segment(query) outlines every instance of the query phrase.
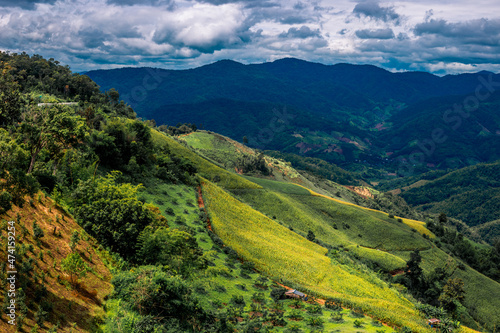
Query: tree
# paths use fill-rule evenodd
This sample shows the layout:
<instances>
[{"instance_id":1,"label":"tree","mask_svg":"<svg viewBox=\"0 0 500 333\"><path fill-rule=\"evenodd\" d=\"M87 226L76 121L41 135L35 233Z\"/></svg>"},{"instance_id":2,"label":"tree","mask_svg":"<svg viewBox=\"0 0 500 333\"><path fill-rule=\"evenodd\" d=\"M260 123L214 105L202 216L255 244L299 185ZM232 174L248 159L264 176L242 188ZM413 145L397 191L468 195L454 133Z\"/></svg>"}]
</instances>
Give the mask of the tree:
<instances>
[{"instance_id":1,"label":"tree","mask_svg":"<svg viewBox=\"0 0 500 333\"><path fill-rule=\"evenodd\" d=\"M74 252L76 247L77 246L80 239L80 236L78 231L76 230L74 230L71 236L69 245L70 245L71 250Z\"/></svg>"},{"instance_id":2,"label":"tree","mask_svg":"<svg viewBox=\"0 0 500 333\"><path fill-rule=\"evenodd\" d=\"M414 250L410 255L410 259L407 263L406 271L405 272L405 276L408 282L408 288L413 292L417 294L421 291L420 290L422 279L422 269L420 266L422 259L419 250Z\"/></svg>"},{"instance_id":3,"label":"tree","mask_svg":"<svg viewBox=\"0 0 500 333\"><path fill-rule=\"evenodd\" d=\"M443 212L441 212L438 217L438 221L442 224L446 224L448 220L447 215Z\"/></svg>"},{"instance_id":4,"label":"tree","mask_svg":"<svg viewBox=\"0 0 500 333\"><path fill-rule=\"evenodd\" d=\"M37 157L43 149L48 149L52 156L57 157L65 149L69 148L74 145L84 137L84 123L81 117L73 115L68 107L56 105L49 107L30 107L27 111L22 114L22 120L21 131L24 141L27 145L29 150L30 160L29 168L27 173L30 174L33 170Z\"/></svg>"},{"instance_id":5,"label":"tree","mask_svg":"<svg viewBox=\"0 0 500 333\"><path fill-rule=\"evenodd\" d=\"M36 222L35 220L33 223L33 232L34 238L37 242L40 238L44 237L44 233L42 229L40 228Z\"/></svg>"},{"instance_id":6,"label":"tree","mask_svg":"<svg viewBox=\"0 0 500 333\"><path fill-rule=\"evenodd\" d=\"M86 275L88 268L87 266L79 254L75 252L71 252L66 258L62 260L61 266L62 270L70 275L71 284L74 286L77 284L78 278L83 277Z\"/></svg>"},{"instance_id":7,"label":"tree","mask_svg":"<svg viewBox=\"0 0 500 333\"><path fill-rule=\"evenodd\" d=\"M458 311L464 301L465 297L464 283L462 279L458 278L450 278L444 286L441 294L439 300L444 309L448 311L456 319L458 316Z\"/></svg>"},{"instance_id":8,"label":"tree","mask_svg":"<svg viewBox=\"0 0 500 333\"><path fill-rule=\"evenodd\" d=\"M116 178L122 173L115 171L105 177L100 177L95 180L88 180L80 183L73 195L74 214L87 232L96 237L103 246L108 246L112 249L128 259L136 254L135 247L139 235L144 228L156 220L155 214L145 204L138 200L136 194L140 187L129 184L116 184Z\"/></svg>"},{"instance_id":9,"label":"tree","mask_svg":"<svg viewBox=\"0 0 500 333\"><path fill-rule=\"evenodd\" d=\"M11 124L19 119L20 112L22 108L22 98L19 89L20 88L18 84L14 79L11 73L12 69L9 64L1 62L0 63L0 125L7 125Z\"/></svg>"},{"instance_id":10,"label":"tree","mask_svg":"<svg viewBox=\"0 0 500 333\"><path fill-rule=\"evenodd\" d=\"M214 316L208 313L204 308L200 306L198 298L192 292L192 287L188 281L164 271L161 267L151 266L141 266L136 269L118 274L113 278L112 282L114 286L114 297L122 299L127 307L143 316L154 316L157 322L164 323L169 322L173 319L183 326L183 330L177 331L192 331L194 327L197 327L196 331L201 331L202 327L206 328L213 324L214 320Z\"/></svg>"},{"instance_id":11,"label":"tree","mask_svg":"<svg viewBox=\"0 0 500 333\"><path fill-rule=\"evenodd\" d=\"M309 230L307 235L306 237L308 240L313 242L314 240L315 242L315 234L310 230Z\"/></svg>"},{"instance_id":12,"label":"tree","mask_svg":"<svg viewBox=\"0 0 500 333\"><path fill-rule=\"evenodd\" d=\"M188 233L180 230L161 227L155 230L151 227L146 227L138 237L137 254L136 260L142 264L160 264L166 266L184 276L188 275L193 269L206 268L206 262L203 256L203 252L198 246L195 238Z\"/></svg>"},{"instance_id":13,"label":"tree","mask_svg":"<svg viewBox=\"0 0 500 333\"><path fill-rule=\"evenodd\" d=\"M4 170L9 169L7 170L19 169L24 168L27 164L28 153L17 144L11 133L4 129L0 128L0 174L4 175Z\"/></svg>"}]
</instances>

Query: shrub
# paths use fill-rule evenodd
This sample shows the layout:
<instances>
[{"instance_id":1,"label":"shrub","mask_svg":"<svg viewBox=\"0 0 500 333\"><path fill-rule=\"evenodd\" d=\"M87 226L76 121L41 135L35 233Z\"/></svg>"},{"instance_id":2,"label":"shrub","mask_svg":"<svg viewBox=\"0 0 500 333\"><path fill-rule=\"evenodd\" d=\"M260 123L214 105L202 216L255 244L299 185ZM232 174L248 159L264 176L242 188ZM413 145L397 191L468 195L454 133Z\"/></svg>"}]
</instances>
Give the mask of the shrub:
<instances>
[{"instance_id":1,"label":"shrub","mask_svg":"<svg viewBox=\"0 0 500 333\"><path fill-rule=\"evenodd\" d=\"M282 288L273 288L270 294L270 297L274 300L272 301L276 302L284 298L284 297L286 290Z\"/></svg>"},{"instance_id":2,"label":"shrub","mask_svg":"<svg viewBox=\"0 0 500 333\"><path fill-rule=\"evenodd\" d=\"M352 317L357 318L363 318L364 316L364 315L361 309L359 308L356 308L352 309L350 313Z\"/></svg>"},{"instance_id":3,"label":"shrub","mask_svg":"<svg viewBox=\"0 0 500 333\"><path fill-rule=\"evenodd\" d=\"M239 258L238 254L235 250L228 246L227 246L223 248L223 252L227 254L230 259L234 259L235 260Z\"/></svg>"},{"instance_id":4,"label":"shrub","mask_svg":"<svg viewBox=\"0 0 500 333\"><path fill-rule=\"evenodd\" d=\"M311 314L321 315L322 313L322 309L321 305L317 304L310 305L312 306L307 307L307 312Z\"/></svg>"},{"instance_id":5,"label":"shrub","mask_svg":"<svg viewBox=\"0 0 500 333\"><path fill-rule=\"evenodd\" d=\"M12 197L10 193L6 191L4 191L0 193L0 214L2 214L6 212L11 209L12 205Z\"/></svg>"},{"instance_id":6,"label":"shrub","mask_svg":"<svg viewBox=\"0 0 500 333\"><path fill-rule=\"evenodd\" d=\"M256 293L255 292L252 296L252 300L257 303L261 304L265 303L265 297L264 293L260 292Z\"/></svg>"},{"instance_id":7,"label":"shrub","mask_svg":"<svg viewBox=\"0 0 500 333\"><path fill-rule=\"evenodd\" d=\"M292 309L289 314L288 316L290 319L297 320L302 320L303 318L303 312L298 309Z\"/></svg>"},{"instance_id":8,"label":"shrub","mask_svg":"<svg viewBox=\"0 0 500 333\"><path fill-rule=\"evenodd\" d=\"M36 241L37 239L37 242L40 238L44 237L44 233L42 229L40 228L36 222L35 220L33 223L33 235Z\"/></svg>"},{"instance_id":9,"label":"shrub","mask_svg":"<svg viewBox=\"0 0 500 333\"><path fill-rule=\"evenodd\" d=\"M239 295L233 295L231 298L230 303L237 307L244 308L246 304L245 300L244 300L243 296Z\"/></svg>"},{"instance_id":10,"label":"shrub","mask_svg":"<svg viewBox=\"0 0 500 333\"><path fill-rule=\"evenodd\" d=\"M339 323L344 321L343 318L343 314L340 312L333 312L330 317L330 321Z\"/></svg>"},{"instance_id":11,"label":"shrub","mask_svg":"<svg viewBox=\"0 0 500 333\"><path fill-rule=\"evenodd\" d=\"M363 326L363 321L358 319L357 319L355 320L354 321L354 327L359 328Z\"/></svg>"},{"instance_id":12,"label":"shrub","mask_svg":"<svg viewBox=\"0 0 500 333\"><path fill-rule=\"evenodd\" d=\"M335 311L342 311L342 307L339 304L335 303L335 300L330 298L325 301L325 307L328 309Z\"/></svg>"},{"instance_id":13,"label":"shrub","mask_svg":"<svg viewBox=\"0 0 500 333\"><path fill-rule=\"evenodd\" d=\"M315 327L322 327L324 323L324 320L320 317L310 317L306 319L308 320L307 321L308 325Z\"/></svg>"}]
</instances>

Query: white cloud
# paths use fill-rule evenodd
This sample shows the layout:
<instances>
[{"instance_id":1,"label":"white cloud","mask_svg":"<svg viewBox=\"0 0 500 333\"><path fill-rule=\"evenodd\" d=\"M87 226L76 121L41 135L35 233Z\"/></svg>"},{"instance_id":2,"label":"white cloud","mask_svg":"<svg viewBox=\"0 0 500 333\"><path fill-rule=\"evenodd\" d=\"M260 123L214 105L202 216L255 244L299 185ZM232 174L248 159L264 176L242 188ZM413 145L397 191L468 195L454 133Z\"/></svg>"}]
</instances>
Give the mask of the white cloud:
<instances>
[{"instance_id":1,"label":"white cloud","mask_svg":"<svg viewBox=\"0 0 500 333\"><path fill-rule=\"evenodd\" d=\"M472 2L463 0L434 2L430 0L385 2L371 0L354 2L350 0L318 0L314 2L275 0L155 0L132 1L102 0L61 0L17 1L10 0L0 5L0 49L16 52L24 51L58 59L78 71L100 67L107 68L122 66L157 66L175 68L195 67L224 58L229 58L246 63L255 63L287 56L328 63L345 62L373 64L396 70L417 69L441 73L467 72L475 68L497 70L500 63L500 5L497 1L479 0Z\"/></svg>"}]
</instances>

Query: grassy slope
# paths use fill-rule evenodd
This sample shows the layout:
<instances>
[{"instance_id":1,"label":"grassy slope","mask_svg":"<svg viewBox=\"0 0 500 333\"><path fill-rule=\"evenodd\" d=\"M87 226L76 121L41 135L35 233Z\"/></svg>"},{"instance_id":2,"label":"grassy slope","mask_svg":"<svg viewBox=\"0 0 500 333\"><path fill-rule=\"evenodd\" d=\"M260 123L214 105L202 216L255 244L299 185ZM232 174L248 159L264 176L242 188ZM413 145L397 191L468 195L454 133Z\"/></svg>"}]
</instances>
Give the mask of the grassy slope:
<instances>
[{"instance_id":1,"label":"grassy slope","mask_svg":"<svg viewBox=\"0 0 500 333\"><path fill-rule=\"evenodd\" d=\"M381 267L388 271L394 270L405 266L405 261L385 251L402 250L425 249L430 247L429 243L416 235L412 229L383 213L344 202L319 195L302 187L291 184L285 184L268 180L254 180L266 188L261 190L243 190L233 191L243 201L285 226L289 227L305 236L310 229L320 241L331 246L343 246L355 252L361 257L377 263ZM428 233L429 231L422 227Z\"/></svg>"},{"instance_id":2,"label":"grassy slope","mask_svg":"<svg viewBox=\"0 0 500 333\"><path fill-rule=\"evenodd\" d=\"M225 188L260 188L260 186L225 170L217 166L196 154L186 147L166 135L155 130L152 130L152 137L155 145L167 149L176 156L182 157L192 162L198 170L199 174L212 180L217 177L221 179L216 182Z\"/></svg>"},{"instance_id":3,"label":"grassy slope","mask_svg":"<svg viewBox=\"0 0 500 333\"><path fill-rule=\"evenodd\" d=\"M156 183L155 185L144 188L139 195L146 202L157 205L168 220L171 228L185 228L193 230L198 243L213 264L207 269L205 274L194 279L194 292L199 297L204 306L221 311L227 311L233 296L242 296L246 304L243 313L247 316L251 316L253 312L251 307L254 303L251 298L257 293L263 293L265 300L260 306L264 310L271 311L272 302L270 296L272 281L262 283L257 280L264 277L256 272L244 272L240 261L232 260L222 251L216 247L206 231L206 227L199 220L195 191L191 186ZM282 300L284 318L288 321L288 326L274 328L281 332L291 325L295 325L304 330L312 328L307 324L307 319L311 317L320 318L324 321L323 330L328 331L335 329L339 332L351 332L354 328L354 317L350 315L350 310L342 310L343 322L339 323L330 322L331 311L324 308L322 315L311 315L307 313L306 308L309 304L303 303L300 311L304 318L298 321L293 321L286 318L293 312L291 300ZM365 333L374 333L378 331L390 332L390 327L382 326L369 318L362 318L363 327L357 328L356 331ZM109 315L115 316L118 309L116 302L108 303ZM164 212L169 208L173 208L176 218Z\"/></svg>"},{"instance_id":4,"label":"grassy slope","mask_svg":"<svg viewBox=\"0 0 500 333\"><path fill-rule=\"evenodd\" d=\"M34 270L30 274L32 282L35 275L38 282L33 287L37 287L42 284L47 287L48 295L42 298L53 305L53 310L44 323L44 328L49 328L60 322L58 332L77 332L92 331L96 329L97 325L103 318L104 312L101 306L104 299L113 290L110 282L111 274L105 263L109 258L106 253L97 250L98 243L92 238L66 213L57 207L53 201L40 193L29 205L27 201L22 208L15 206L8 212L2 216L1 243L5 244L7 232L6 221L16 221L18 213L21 221L15 224L16 230L16 243L19 247L16 251L16 263L18 271L22 261L26 261L27 257L35 259ZM69 287L66 274L61 271L61 262L71 251L69 245L71 235L74 230L78 231L82 238L76 248L91 270L81 281L79 290L76 291ZM35 324L35 313L38 309L37 301L28 302L29 311L25 323L24 330L29 331ZM33 224L35 220L45 234L39 247L33 238ZM0 321L0 332L13 332L12 327L4 321ZM20 258L21 247L33 246L33 251L26 251L24 258ZM36 300L32 289L27 290L26 300ZM0 255L1 262L6 262L6 252L2 251ZM55 227L57 236L53 234ZM42 259L39 257L43 250Z\"/></svg>"},{"instance_id":5,"label":"grassy slope","mask_svg":"<svg viewBox=\"0 0 500 333\"><path fill-rule=\"evenodd\" d=\"M393 250L402 249L406 246L410 249L405 242L410 241L415 247L423 249L429 248L429 243L412 233L410 228L416 229L419 233L426 234L431 237L435 236L424 227L424 222L402 219L405 224L410 227L405 230L403 224L397 225L396 219L388 219L387 214L348 203L319 194L312 191L308 194L304 191L298 189L289 184L280 183L252 178L245 179L216 166L192 152L174 140L158 132L153 131L153 137L156 142L160 142L174 153L190 160L198 167L201 175L206 175L209 179L213 179L215 175L219 176L221 180L218 184L235 192L241 197L242 193L252 193L260 200L265 200L265 205L257 204L253 207L271 217L271 212L265 212L262 207L271 207L281 214L292 214L292 218L286 220L298 224L303 223L303 234L312 227L318 239L328 243L323 236L329 234L324 228L320 228L318 224L318 219L304 219L304 209L296 210L288 208L295 208L294 204L299 203L306 207L307 215L314 216L310 212L311 207L320 206L319 210L331 213L335 206L331 206L334 201L339 205L336 208L338 213L345 218L346 223L359 223L359 216L365 216L366 222L373 219L388 223L392 226L397 226L398 231L393 230L390 232L402 232L402 234L409 234L411 237L404 240L397 237L395 239L384 234L379 235L389 244L400 244L404 247L395 246ZM355 230L351 227L343 232L337 233L338 237L337 241L348 246L348 248L363 257L374 261L389 268L400 266L402 263L401 259L406 260L409 253L408 251L387 253L387 252L373 250L369 247L376 247L373 242L369 244L370 237L363 227ZM260 248L261 244L265 244L271 247L275 247L274 239L270 241L262 243L258 242L256 243L248 242L247 237L251 237L252 233L247 233L236 243L240 244L240 248L236 248L241 255L245 256L244 247L247 254ZM470 305L478 299L477 295L485 293L485 299L490 299L486 296L496 293L498 286L489 279L484 284L485 287L483 293L471 294L469 298ZM477 311L481 317L489 319L496 319L491 313L492 306L480 302L481 306L477 307ZM444 262L442 256L434 257L430 256L426 259L435 262L433 267L442 266ZM293 274L287 279L301 283L304 274ZM277 276L282 277L279 269L275 271L276 268L263 265L265 272L270 273L265 269L272 269L274 273L272 276ZM476 277L467 276L464 280L472 280L483 281L485 277L477 273ZM259 260L274 258L268 255ZM258 255L251 260L259 262ZM273 221L262 215L261 217L267 221ZM350 296L344 299L354 300L354 298ZM481 284L475 283L476 287L470 289L471 291ZM356 244L366 245L366 247L361 246L358 248ZM217 193L228 195L224 191ZM286 204L287 199L291 201L287 206ZM358 230L362 237L357 237ZM224 214L229 214L231 211L225 211ZM270 199L278 197L278 199L274 201ZM281 207L285 203L286 210ZM370 227L368 222L363 224ZM316 278L318 281L325 277ZM251 215L256 213L253 209ZM308 201L307 203L301 202L304 200ZM283 221L282 224L289 225ZM372 242L377 238L373 237ZM262 186L266 188L262 191ZM330 231L335 229L330 227ZM364 243L359 243L362 239ZM328 260L325 256L323 260ZM299 214L294 217L293 214ZM235 233L232 237L238 235ZM281 244L286 248L285 244Z\"/></svg>"},{"instance_id":6,"label":"grassy slope","mask_svg":"<svg viewBox=\"0 0 500 333\"><path fill-rule=\"evenodd\" d=\"M301 285L306 289L324 296L338 297L346 302L360 307L384 321L401 326L408 326L419 332L428 331L423 319L419 317L412 304L375 277L362 274L342 265L332 265L330 259L324 255L327 250L314 243L308 241L269 218L237 200L210 182L205 182L203 188L213 227L220 237L243 257L256 263L260 270L276 278L297 283Z\"/></svg>"}]
</instances>

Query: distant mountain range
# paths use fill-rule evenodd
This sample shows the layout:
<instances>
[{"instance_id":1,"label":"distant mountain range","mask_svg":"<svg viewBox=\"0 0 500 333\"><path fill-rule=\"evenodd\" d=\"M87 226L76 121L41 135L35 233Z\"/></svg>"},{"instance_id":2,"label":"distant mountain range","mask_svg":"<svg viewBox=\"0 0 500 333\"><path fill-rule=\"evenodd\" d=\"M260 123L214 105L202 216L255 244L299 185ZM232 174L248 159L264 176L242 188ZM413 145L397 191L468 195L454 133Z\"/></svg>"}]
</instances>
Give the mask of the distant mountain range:
<instances>
[{"instance_id":1,"label":"distant mountain range","mask_svg":"<svg viewBox=\"0 0 500 333\"><path fill-rule=\"evenodd\" d=\"M426 172L431 169L463 167L480 162L490 162L500 159L500 92L500 74L484 72L439 77L425 72L392 73L374 66L344 64L326 65L288 58L269 63L245 65L228 59L190 70L167 70L147 68L129 68L91 71L87 73L104 91L114 87L142 118L156 119L157 124L195 123L239 141L246 137L250 146L320 158L358 172L367 179Z\"/></svg>"}]
</instances>

